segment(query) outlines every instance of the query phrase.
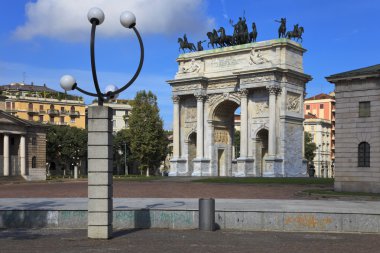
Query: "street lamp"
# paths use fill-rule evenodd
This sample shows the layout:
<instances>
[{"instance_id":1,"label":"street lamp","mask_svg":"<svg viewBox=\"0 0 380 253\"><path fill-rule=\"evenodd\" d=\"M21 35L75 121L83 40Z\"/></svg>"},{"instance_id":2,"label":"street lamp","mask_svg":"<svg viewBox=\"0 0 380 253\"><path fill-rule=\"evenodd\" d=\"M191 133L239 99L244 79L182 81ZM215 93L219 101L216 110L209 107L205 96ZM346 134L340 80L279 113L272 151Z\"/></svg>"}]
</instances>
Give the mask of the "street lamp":
<instances>
[{"instance_id":1,"label":"street lamp","mask_svg":"<svg viewBox=\"0 0 380 253\"><path fill-rule=\"evenodd\" d=\"M104 93L101 92L97 77L95 62L95 32L98 25L102 24L105 18L103 11L98 8L93 8L89 10L87 17L92 26L91 31L90 49L91 59L91 66L93 81L96 93L87 91L79 87L76 80L73 76L67 75L62 76L60 80L60 85L65 91L76 90L86 95L98 98L98 106L89 107L88 112L88 196L88 237L96 239L109 239L112 235L112 220L113 216L112 185L112 152L112 109L102 105L105 100L115 99L118 95L129 87L137 78L141 70L144 59L144 49L142 39L136 27L136 18L133 13L126 11L121 14L120 19L120 23L125 27L133 30L137 37L140 47L140 59L138 67L134 75L123 87L119 89L114 85L108 85L105 89Z\"/></svg>"},{"instance_id":2,"label":"street lamp","mask_svg":"<svg viewBox=\"0 0 380 253\"><path fill-rule=\"evenodd\" d=\"M128 11L123 12L120 16L120 22L125 28L133 29L138 39L140 46L140 61L137 69L130 81L126 83L123 87L119 89L114 85L108 85L103 94L100 90L99 85L97 77L95 61L95 37L96 27L101 24L102 24L105 18L103 11L96 7L89 10L88 15L88 19L92 25L91 34L90 47L92 74L96 93L89 92L79 87L74 77L70 75L65 75L61 77L60 82L61 87L66 91L74 90L75 89L81 92L86 95L96 97L98 98L98 105L102 106L105 99L115 99L118 95L120 93L128 88L137 78L142 68L143 63L144 59L144 49L142 40L140 35L136 27L136 18L134 14Z\"/></svg>"}]
</instances>

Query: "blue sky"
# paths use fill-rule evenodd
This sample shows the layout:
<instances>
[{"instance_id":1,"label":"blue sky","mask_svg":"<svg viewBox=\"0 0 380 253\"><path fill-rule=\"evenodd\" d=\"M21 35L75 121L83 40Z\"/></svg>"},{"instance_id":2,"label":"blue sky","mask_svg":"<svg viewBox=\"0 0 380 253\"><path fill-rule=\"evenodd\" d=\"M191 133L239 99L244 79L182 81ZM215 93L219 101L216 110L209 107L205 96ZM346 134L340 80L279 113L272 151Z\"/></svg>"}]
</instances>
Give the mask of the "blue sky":
<instances>
[{"instance_id":1,"label":"blue sky","mask_svg":"<svg viewBox=\"0 0 380 253\"><path fill-rule=\"evenodd\" d=\"M118 21L120 13L124 10L130 10L137 15L137 27L141 32L145 45L146 55L143 69L137 81L119 97L130 99L141 89L151 89L158 97L161 116L164 120L166 129L171 129L172 114L171 87L164 81L173 79L178 67L175 60L179 54L178 49L177 38L186 33L190 42L206 39L205 32L224 25L229 33L233 33L229 23L229 19L237 20L239 16L245 15L248 23L256 22L259 41L277 38L278 23L273 21L286 16L288 31L297 22L305 28L303 47L308 50L304 56L304 70L314 78L307 86L308 96L331 91L335 88L324 79L328 75L357 68L378 64L380 57L380 33L378 17L380 6L380 0L278 0L97 0L14 0L0 2L1 17L0 36L0 84L23 81L40 85L46 83L49 87L60 90L59 79L64 73L76 76L80 87L93 91L90 63L89 45L90 25L86 17L88 8L99 6L104 10L106 17L104 24L98 27L96 45L96 56L99 81L103 89L109 84L114 84L120 87L132 76L137 66L139 58L138 43L131 31L121 27ZM87 103L93 99L86 98Z\"/></svg>"}]
</instances>

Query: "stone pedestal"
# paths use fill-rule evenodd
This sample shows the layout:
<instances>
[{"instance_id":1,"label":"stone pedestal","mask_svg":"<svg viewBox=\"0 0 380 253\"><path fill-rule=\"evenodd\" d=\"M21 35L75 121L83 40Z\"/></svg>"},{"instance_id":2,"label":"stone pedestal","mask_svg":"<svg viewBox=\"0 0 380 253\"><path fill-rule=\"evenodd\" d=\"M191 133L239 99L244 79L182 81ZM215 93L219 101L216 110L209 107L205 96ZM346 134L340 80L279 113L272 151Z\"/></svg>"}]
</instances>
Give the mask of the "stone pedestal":
<instances>
[{"instance_id":1,"label":"stone pedestal","mask_svg":"<svg viewBox=\"0 0 380 253\"><path fill-rule=\"evenodd\" d=\"M112 187L112 109L108 107L98 106L88 108L88 199L88 237L95 239L109 239L112 235L112 218L113 205L112 196L113 196Z\"/></svg>"},{"instance_id":2,"label":"stone pedestal","mask_svg":"<svg viewBox=\"0 0 380 253\"><path fill-rule=\"evenodd\" d=\"M250 158L237 158L237 172L233 175L236 177L246 177L249 171L253 171L254 163L254 159Z\"/></svg>"},{"instance_id":3,"label":"stone pedestal","mask_svg":"<svg viewBox=\"0 0 380 253\"><path fill-rule=\"evenodd\" d=\"M170 161L170 169L169 176L188 176L190 175L187 175L186 164L187 160L186 159L178 158L172 158Z\"/></svg>"},{"instance_id":4,"label":"stone pedestal","mask_svg":"<svg viewBox=\"0 0 380 253\"><path fill-rule=\"evenodd\" d=\"M284 160L273 157L267 157L269 158L265 159L266 163L266 167L264 172L263 170L263 177L282 177L287 176L283 174L282 163L283 161Z\"/></svg>"},{"instance_id":5,"label":"stone pedestal","mask_svg":"<svg viewBox=\"0 0 380 253\"><path fill-rule=\"evenodd\" d=\"M210 170L209 172L210 166L210 160L208 159L201 158L197 158L193 160L193 171L191 175L192 176L209 176L210 174Z\"/></svg>"}]
</instances>

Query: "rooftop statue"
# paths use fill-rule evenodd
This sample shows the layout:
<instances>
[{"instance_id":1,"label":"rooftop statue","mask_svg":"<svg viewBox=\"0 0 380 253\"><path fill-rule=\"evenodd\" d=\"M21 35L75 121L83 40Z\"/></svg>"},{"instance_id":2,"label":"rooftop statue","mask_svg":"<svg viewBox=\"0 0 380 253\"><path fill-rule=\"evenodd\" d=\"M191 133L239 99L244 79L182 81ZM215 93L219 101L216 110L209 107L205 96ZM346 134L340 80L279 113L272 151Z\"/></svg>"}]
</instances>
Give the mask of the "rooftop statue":
<instances>
[{"instance_id":1,"label":"rooftop statue","mask_svg":"<svg viewBox=\"0 0 380 253\"><path fill-rule=\"evenodd\" d=\"M296 39L296 41L301 40L301 44L303 42L302 35L304 32L304 28L298 24L294 25L293 31L290 31L286 33L286 38L291 39Z\"/></svg>"},{"instance_id":2,"label":"rooftop statue","mask_svg":"<svg viewBox=\"0 0 380 253\"><path fill-rule=\"evenodd\" d=\"M253 22L252 25L252 32L249 33L249 42L256 42L258 32L257 34L257 30L255 22Z\"/></svg>"},{"instance_id":3,"label":"rooftop statue","mask_svg":"<svg viewBox=\"0 0 380 253\"><path fill-rule=\"evenodd\" d=\"M281 20L280 21L276 20L274 21L280 23L280 26L278 30L278 38L282 38L281 37L285 38L286 36L286 18L281 18Z\"/></svg>"},{"instance_id":4,"label":"rooftop statue","mask_svg":"<svg viewBox=\"0 0 380 253\"><path fill-rule=\"evenodd\" d=\"M202 43L206 42L206 40L202 41L198 41L197 46L197 51L203 51L204 49L202 45Z\"/></svg>"},{"instance_id":5,"label":"rooftop statue","mask_svg":"<svg viewBox=\"0 0 380 253\"><path fill-rule=\"evenodd\" d=\"M185 49L189 49L190 52L195 51L196 51L196 48L194 44L193 43L189 43L187 40L187 37L185 33L183 37L184 38L178 38L178 43L180 44L179 51L182 49L185 54Z\"/></svg>"}]
</instances>

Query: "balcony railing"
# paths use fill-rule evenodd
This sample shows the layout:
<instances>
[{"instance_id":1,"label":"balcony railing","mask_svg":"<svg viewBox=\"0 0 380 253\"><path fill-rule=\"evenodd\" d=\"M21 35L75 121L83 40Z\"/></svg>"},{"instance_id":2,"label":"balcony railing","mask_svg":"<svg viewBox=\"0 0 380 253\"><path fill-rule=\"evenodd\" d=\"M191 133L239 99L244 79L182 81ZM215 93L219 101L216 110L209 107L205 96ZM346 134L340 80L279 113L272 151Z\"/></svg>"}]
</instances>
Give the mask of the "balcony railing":
<instances>
[{"instance_id":1,"label":"balcony railing","mask_svg":"<svg viewBox=\"0 0 380 253\"><path fill-rule=\"evenodd\" d=\"M53 109L49 109L48 112L49 115L59 115L59 110Z\"/></svg>"},{"instance_id":2,"label":"balcony railing","mask_svg":"<svg viewBox=\"0 0 380 253\"><path fill-rule=\"evenodd\" d=\"M80 112L78 111L70 111L69 114L71 117L79 117L80 116Z\"/></svg>"},{"instance_id":3,"label":"balcony railing","mask_svg":"<svg viewBox=\"0 0 380 253\"><path fill-rule=\"evenodd\" d=\"M69 111L65 110L61 110L60 113L62 115L69 115Z\"/></svg>"},{"instance_id":4,"label":"balcony railing","mask_svg":"<svg viewBox=\"0 0 380 253\"><path fill-rule=\"evenodd\" d=\"M55 125L68 125L68 123L66 122L54 122Z\"/></svg>"},{"instance_id":5,"label":"balcony railing","mask_svg":"<svg viewBox=\"0 0 380 253\"><path fill-rule=\"evenodd\" d=\"M6 108L6 110L5 111L10 113L14 113L18 112L18 110L13 108Z\"/></svg>"},{"instance_id":6,"label":"balcony railing","mask_svg":"<svg viewBox=\"0 0 380 253\"><path fill-rule=\"evenodd\" d=\"M31 108L29 109L28 109L27 113L30 115L38 115L39 113L39 111L38 110L34 110Z\"/></svg>"}]
</instances>

